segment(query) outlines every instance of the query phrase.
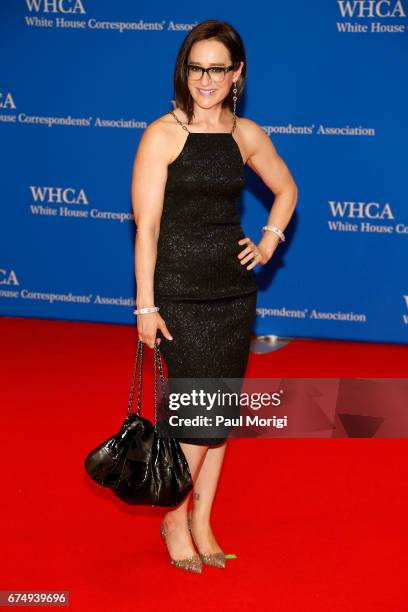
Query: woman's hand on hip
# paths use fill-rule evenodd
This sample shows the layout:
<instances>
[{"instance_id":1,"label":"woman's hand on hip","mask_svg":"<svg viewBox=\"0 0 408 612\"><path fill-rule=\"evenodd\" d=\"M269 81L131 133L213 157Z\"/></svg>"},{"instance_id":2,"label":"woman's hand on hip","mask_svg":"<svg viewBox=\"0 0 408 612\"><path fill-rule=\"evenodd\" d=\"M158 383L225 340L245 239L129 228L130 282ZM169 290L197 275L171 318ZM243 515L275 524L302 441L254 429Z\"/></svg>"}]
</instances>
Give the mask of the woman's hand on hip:
<instances>
[{"instance_id":1,"label":"woman's hand on hip","mask_svg":"<svg viewBox=\"0 0 408 612\"><path fill-rule=\"evenodd\" d=\"M248 261L252 262L247 266L247 270L250 270L258 264L265 265L269 260L272 257L262 244L256 245L248 236L238 241L238 244L242 245L246 244L247 245L238 255L238 257L241 261L241 265L245 265Z\"/></svg>"},{"instance_id":2,"label":"woman's hand on hip","mask_svg":"<svg viewBox=\"0 0 408 612\"><path fill-rule=\"evenodd\" d=\"M156 343L160 345L161 339L156 337L157 335L157 330L160 330L165 338L172 340L173 338L170 333L164 320L158 312L152 312L154 313L142 314L137 315L137 326L139 339L148 346L153 349Z\"/></svg>"}]
</instances>

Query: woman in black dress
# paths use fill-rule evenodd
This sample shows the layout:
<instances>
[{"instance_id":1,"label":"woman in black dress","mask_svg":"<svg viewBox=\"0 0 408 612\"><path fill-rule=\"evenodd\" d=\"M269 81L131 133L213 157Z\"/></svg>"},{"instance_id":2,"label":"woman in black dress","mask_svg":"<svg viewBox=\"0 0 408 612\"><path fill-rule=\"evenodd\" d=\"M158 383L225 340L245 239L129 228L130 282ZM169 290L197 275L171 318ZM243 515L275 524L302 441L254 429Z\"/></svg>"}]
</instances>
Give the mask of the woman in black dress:
<instances>
[{"instance_id":1,"label":"woman in black dress","mask_svg":"<svg viewBox=\"0 0 408 612\"><path fill-rule=\"evenodd\" d=\"M137 288L137 322L139 338L151 348L158 342L166 363L171 393L175 391L177 379L199 379L244 378L247 364L251 331L256 312L257 284L253 269L256 264L265 265L271 258L293 213L297 199L297 187L290 172L263 129L252 120L236 117L236 102L244 87L246 68L245 50L239 34L229 23L208 20L197 25L185 38L178 53L174 75L175 109L158 118L146 128L135 156L132 186L132 200L136 226L135 265ZM179 439L193 477L194 508L187 514L188 497L176 508L166 513L160 528L174 566L200 573L203 562L218 567L225 567L225 556L212 531L210 523L211 511L226 447L227 433L207 426L205 429L179 428L172 434ZM256 245L243 233L238 208L238 199L245 182L244 165L257 173L276 196L261 241Z\"/></svg>"}]
</instances>

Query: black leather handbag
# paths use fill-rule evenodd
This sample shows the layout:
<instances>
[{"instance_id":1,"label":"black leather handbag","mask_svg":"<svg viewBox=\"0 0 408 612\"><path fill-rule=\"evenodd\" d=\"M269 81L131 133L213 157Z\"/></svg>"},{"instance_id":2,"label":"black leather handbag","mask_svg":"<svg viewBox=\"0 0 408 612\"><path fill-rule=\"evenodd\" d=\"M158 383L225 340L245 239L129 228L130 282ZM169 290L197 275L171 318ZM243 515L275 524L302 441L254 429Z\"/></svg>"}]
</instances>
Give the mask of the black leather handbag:
<instances>
[{"instance_id":1,"label":"black leather handbag","mask_svg":"<svg viewBox=\"0 0 408 612\"><path fill-rule=\"evenodd\" d=\"M168 435L165 420L158 422L157 375L157 363L159 367L162 392L162 401L166 410L168 398L159 346L155 343L154 354L154 394L155 424L140 416L141 408L142 382L143 344L139 339L133 373L127 414L120 431L101 444L89 453L84 462L85 469L92 479L102 486L108 487L123 501L130 504L161 506L174 506L180 503L193 488L193 483L188 463L178 441ZM136 374L139 365L137 408L136 413L131 413Z\"/></svg>"}]
</instances>

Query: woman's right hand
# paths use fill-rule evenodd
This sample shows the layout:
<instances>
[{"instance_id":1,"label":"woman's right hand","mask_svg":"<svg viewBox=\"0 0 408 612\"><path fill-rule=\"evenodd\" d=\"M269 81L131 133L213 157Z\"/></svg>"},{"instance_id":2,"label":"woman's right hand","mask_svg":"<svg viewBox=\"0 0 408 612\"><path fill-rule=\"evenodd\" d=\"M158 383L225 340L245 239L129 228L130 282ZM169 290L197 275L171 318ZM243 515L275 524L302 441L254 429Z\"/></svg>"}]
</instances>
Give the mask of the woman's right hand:
<instances>
[{"instance_id":1,"label":"woman's right hand","mask_svg":"<svg viewBox=\"0 0 408 612\"><path fill-rule=\"evenodd\" d=\"M155 343L160 344L162 338L156 338L158 329L162 332L163 336L170 340L174 340L170 333L164 320L156 310L156 312L137 315L137 320L138 338L150 348L154 349Z\"/></svg>"}]
</instances>

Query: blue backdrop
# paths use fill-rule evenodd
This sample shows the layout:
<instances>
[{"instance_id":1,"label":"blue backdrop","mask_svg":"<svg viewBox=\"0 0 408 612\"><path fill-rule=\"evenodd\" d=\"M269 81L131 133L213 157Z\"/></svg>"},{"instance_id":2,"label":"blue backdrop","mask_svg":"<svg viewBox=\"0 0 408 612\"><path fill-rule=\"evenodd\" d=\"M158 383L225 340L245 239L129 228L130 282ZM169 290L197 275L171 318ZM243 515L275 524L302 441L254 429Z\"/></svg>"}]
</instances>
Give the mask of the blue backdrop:
<instances>
[{"instance_id":1,"label":"blue backdrop","mask_svg":"<svg viewBox=\"0 0 408 612\"><path fill-rule=\"evenodd\" d=\"M407 203L405 183L407 175L407 3L386 1L250 2L206 2L202 8L183 1L170 6L169 2L140 3L129 0L10 0L0 4L1 69L0 82L1 185L0 308L3 315L125 323L134 324L135 283L133 254L134 222L131 213L130 187L133 158L142 133L149 123L172 108L174 63L180 43L191 28L208 17L228 21L241 33L247 51L247 84L236 113L254 120L265 129L292 172L299 189L298 207L286 233L287 241L279 246L268 266L255 268L259 287L258 312L254 333L306 337L408 342ZM274 196L247 166L242 209L244 231L257 243Z\"/></svg>"}]
</instances>

